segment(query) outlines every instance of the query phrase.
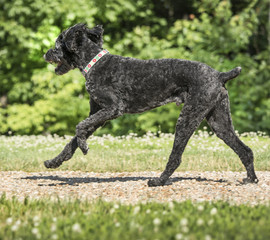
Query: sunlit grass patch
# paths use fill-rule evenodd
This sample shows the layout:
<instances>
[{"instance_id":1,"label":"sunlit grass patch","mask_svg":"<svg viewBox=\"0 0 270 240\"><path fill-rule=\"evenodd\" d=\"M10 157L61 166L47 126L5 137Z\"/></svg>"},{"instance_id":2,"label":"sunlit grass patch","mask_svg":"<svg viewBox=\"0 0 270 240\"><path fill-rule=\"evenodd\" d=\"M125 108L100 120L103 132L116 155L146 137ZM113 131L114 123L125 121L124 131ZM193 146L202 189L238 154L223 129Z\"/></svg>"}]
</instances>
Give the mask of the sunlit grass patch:
<instances>
[{"instance_id":1,"label":"sunlit grass patch","mask_svg":"<svg viewBox=\"0 0 270 240\"><path fill-rule=\"evenodd\" d=\"M115 240L124 239L173 239L177 240L186 239L237 239L241 240L256 239L270 239L269 225L270 223L270 207L266 205L258 205L253 207L244 205L237 206L233 206L228 203L220 202L213 203L209 202L193 203L189 201L179 203L175 202L171 202L167 204L151 203L131 205L123 205L119 203L111 203L100 200L93 202L75 200L71 201L57 200L52 201L48 199L40 200L32 200L26 199L21 202L14 198L10 201L3 196L0 199L0 239L6 240L11 239L107 239Z\"/></svg>"},{"instance_id":2,"label":"sunlit grass patch","mask_svg":"<svg viewBox=\"0 0 270 240\"><path fill-rule=\"evenodd\" d=\"M165 167L173 145L174 135L161 133L155 134L149 132L145 136L139 137L135 134L130 134L126 136L114 137L110 135L106 135L102 137L93 136L88 140L89 152L85 157L78 149L72 159L61 166L60 170L79 170L105 172L108 171L162 171ZM13 137L0 136L0 170L44 171L43 161L53 158L61 152L66 143L70 141L71 136L62 137L48 135L50 136L11 136ZM198 131L190 140L183 155L181 165L177 171L195 170L202 171L244 171L244 168L238 156L222 141L210 132L202 131ZM255 166L257 170L270 170L270 163L268 160L270 157L270 138L261 132L256 133L245 133L240 135L241 140L253 150L255 158Z\"/></svg>"}]
</instances>

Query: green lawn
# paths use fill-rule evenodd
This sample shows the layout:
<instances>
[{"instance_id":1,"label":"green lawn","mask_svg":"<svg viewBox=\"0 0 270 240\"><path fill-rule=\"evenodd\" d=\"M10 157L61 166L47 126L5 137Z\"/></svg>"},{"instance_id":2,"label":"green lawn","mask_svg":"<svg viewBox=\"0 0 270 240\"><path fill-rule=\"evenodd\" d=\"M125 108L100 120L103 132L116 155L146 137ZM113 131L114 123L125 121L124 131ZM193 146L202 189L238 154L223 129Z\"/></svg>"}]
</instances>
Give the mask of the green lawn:
<instances>
[{"instance_id":1,"label":"green lawn","mask_svg":"<svg viewBox=\"0 0 270 240\"><path fill-rule=\"evenodd\" d=\"M172 147L174 135L170 134L160 134L159 138L153 134L149 133L141 138L133 134L127 136L119 137L106 136L100 137L91 137L88 142L90 148L89 152L85 157L78 148L73 158L69 161L64 163L59 169L64 170L78 170L99 172L114 171L161 171L164 169ZM10 137L0 136L0 170L46 171L42 161L53 158L60 153L65 145L71 137L64 138L56 136L16 136ZM244 168L238 156L226 145L214 135L201 131L191 138L186 148L182 159L182 163L178 171L194 170L203 171L244 171ZM262 133L248 133L241 136L242 141L253 149L255 157L255 166L256 170L270 170L270 138Z\"/></svg>"},{"instance_id":2,"label":"green lawn","mask_svg":"<svg viewBox=\"0 0 270 240\"><path fill-rule=\"evenodd\" d=\"M75 200L68 201L59 199L55 201L46 199L38 200L30 200L26 198L22 203L15 198L7 200L4 195L0 199L0 240L28 239L47 239L51 240L61 239L110 240L155 239L174 240L189 239L208 240L215 239L220 240L235 239L239 240L258 239L270 239L270 205L258 205L253 207L247 205L233 206L225 202L210 202L194 203L187 201L179 203L173 202L160 204L151 202L143 204L125 205L115 202L108 203L102 200L94 202ZM106 136L89 138L88 142L90 150L86 157L78 150L72 159L61 166L60 170L77 170L103 172L112 171L162 171L165 166L173 144L173 134L160 134L160 138L150 133L142 137L138 137L133 134L123 137ZM63 138L56 136L16 136L10 137L0 136L0 170L46 171L42 161L55 157L70 139L70 137ZM244 171L242 164L235 153L216 137L206 132L198 132L189 142L184 154L182 163L178 170L220 171L224 170L237 171ZM241 135L242 140L253 149L255 157L255 170L270 170L270 138L261 133L250 133Z\"/></svg>"},{"instance_id":3,"label":"green lawn","mask_svg":"<svg viewBox=\"0 0 270 240\"><path fill-rule=\"evenodd\" d=\"M210 240L211 239L226 240L230 239L247 240L251 239L262 240L270 239L270 210L269 206L259 205L254 207L242 205L238 206L232 206L227 203L221 202L211 203L207 202L199 203L192 203L188 201L180 203L172 202L167 204L151 203L132 205L122 205L119 203L109 203L102 201L93 202L69 201L62 201L31 200L25 199L25 202L20 202L15 199L8 201L3 195L0 201L0 239L6 240L13 239L72 239L115 240L126 239L130 240L147 239L162 239L166 240L173 239L177 240L184 239Z\"/></svg>"}]
</instances>

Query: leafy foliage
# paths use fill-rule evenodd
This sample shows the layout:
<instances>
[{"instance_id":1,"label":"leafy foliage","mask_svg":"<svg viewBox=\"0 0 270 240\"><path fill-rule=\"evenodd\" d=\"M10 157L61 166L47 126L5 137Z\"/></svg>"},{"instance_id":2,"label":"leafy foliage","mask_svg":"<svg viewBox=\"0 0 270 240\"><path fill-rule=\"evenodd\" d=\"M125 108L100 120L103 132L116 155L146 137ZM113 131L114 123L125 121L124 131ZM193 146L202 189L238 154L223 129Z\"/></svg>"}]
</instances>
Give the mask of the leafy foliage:
<instances>
[{"instance_id":1,"label":"leafy foliage","mask_svg":"<svg viewBox=\"0 0 270 240\"><path fill-rule=\"evenodd\" d=\"M227 71L237 66L242 66L243 71L239 77L227 84L229 90L233 117L236 128L240 131L263 131L270 132L270 61L269 57L270 47L270 25L268 19L269 14L267 0L251 1L224 0L183 1L163 0L141 0L137 1L127 0L74 1L46 0L16 0L12 1L0 0L0 105L0 133L6 134L10 131L16 134L38 134L43 133L74 134L76 124L87 116L89 109L88 102L89 97L84 88L84 79L78 71L73 71L61 77L54 75L52 66L48 66L41 56L53 45L55 39L61 31L78 22L86 22L90 27L96 24L103 24L105 29L104 38L104 47L109 49L112 54L116 54L144 59L155 58L178 58L194 60L204 62L220 71ZM136 132L142 134L149 130L154 131L174 132L174 126L180 111L179 107L171 104L140 115L126 115L107 124L99 133L125 134L129 132Z\"/></svg>"}]
</instances>

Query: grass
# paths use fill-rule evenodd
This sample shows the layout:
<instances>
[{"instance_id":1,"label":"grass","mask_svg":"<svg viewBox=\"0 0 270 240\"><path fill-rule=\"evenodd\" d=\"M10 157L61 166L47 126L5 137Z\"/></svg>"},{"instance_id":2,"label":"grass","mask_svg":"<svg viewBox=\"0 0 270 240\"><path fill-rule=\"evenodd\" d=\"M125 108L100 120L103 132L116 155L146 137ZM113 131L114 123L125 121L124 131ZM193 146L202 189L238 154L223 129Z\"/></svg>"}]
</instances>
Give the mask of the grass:
<instances>
[{"instance_id":1,"label":"grass","mask_svg":"<svg viewBox=\"0 0 270 240\"><path fill-rule=\"evenodd\" d=\"M110 203L100 200L94 202L75 200L55 200L47 199L18 201L15 197L9 200L3 194L0 198L0 240L30 239L48 239L52 240L61 239L127 240L152 239L176 240L187 239L193 240L232 239L242 240L257 239L270 239L270 205L257 205L252 207L247 205L233 206L225 202L210 202L194 203L187 201L179 203L173 202L160 204L151 202L132 205L124 205L114 202ZM151 133L141 137L137 137L134 133L124 137L105 136L101 137L91 137L88 141L90 151L86 157L78 150L72 160L64 163L59 170L77 170L103 172L112 171L160 171L164 169L173 144L173 134L162 134L158 137ZM19 171L43 171L47 170L43 165L43 161L54 157L60 152L71 137L47 136L0 136L0 170ZM178 170L219 171L245 171L237 155L220 140L210 133L199 131L189 142L183 156L182 163ZM253 149L255 157L255 170L270 170L270 138L261 132L241 134L241 139Z\"/></svg>"},{"instance_id":2,"label":"grass","mask_svg":"<svg viewBox=\"0 0 270 240\"><path fill-rule=\"evenodd\" d=\"M85 157L78 149L72 159L61 166L58 170L78 170L100 172L115 171L119 172L128 171L161 171L165 168L173 143L173 134L160 134L159 138L155 134L149 133L142 137L138 137L134 134L121 137L104 136L100 137L93 136L88 141L90 149L88 154ZM13 136L12 137L0 136L0 170L46 171L42 161L53 158L61 152L66 143L70 141L70 136L65 137L53 136ZM200 130L197 134L192 137L187 146L183 155L181 165L177 171L245 171L244 167L236 154L216 136ZM240 136L243 142L253 149L255 158L255 166L256 170L270 170L270 138L262 133L245 133Z\"/></svg>"},{"instance_id":3,"label":"grass","mask_svg":"<svg viewBox=\"0 0 270 240\"><path fill-rule=\"evenodd\" d=\"M184 239L199 239L206 240L217 239L221 240L230 239L246 240L253 239L270 239L270 233L269 229L270 221L270 208L264 205L260 205L252 207L243 205L235 206L222 202L214 202L192 203L188 201L180 203L172 202L167 204L151 203L132 205L122 205L119 203L108 203L100 200L96 202L66 201L62 201L31 200L25 199L23 203L14 198L8 201L3 195L0 199L0 239L4 240L15 239L90 239L99 240L108 239L112 240L127 239L173 239L177 240Z\"/></svg>"}]
</instances>

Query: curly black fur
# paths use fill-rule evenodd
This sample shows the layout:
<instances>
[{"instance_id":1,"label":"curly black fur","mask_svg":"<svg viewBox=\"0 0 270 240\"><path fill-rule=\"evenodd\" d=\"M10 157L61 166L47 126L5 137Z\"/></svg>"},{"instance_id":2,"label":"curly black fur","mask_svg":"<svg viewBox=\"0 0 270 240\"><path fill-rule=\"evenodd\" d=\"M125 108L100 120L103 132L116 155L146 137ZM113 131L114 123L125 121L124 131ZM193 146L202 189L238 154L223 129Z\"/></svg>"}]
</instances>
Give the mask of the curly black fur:
<instances>
[{"instance_id":1,"label":"curly black fur","mask_svg":"<svg viewBox=\"0 0 270 240\"><path fill-rule=\"evenodd\" d=\"M44 163L47 168L55 168L71 158L78 146L85 155L88 150L87 139L95 130L109 120L114 119L126 113L140 113L171 102L178 104L185 103L176 125L174 145L165 170L159 178L150 180L147 185L154 186L164 185L169 178L180 164L182 154L189 139L201 122L206 118L213 131L220 138L238 154L247 171L245 182L258 182L254 169L252 150L239 139L235 133L230 114L228 93L225 87L225 83L239 74L242 68L238 67L228 72L222 73L217 71L205 64L199 62L177 59L142 60L108 54L104 56L86 74L83 70L88 63L102 50L102 38L103 30L100 25L90 29L84 24L78 24L61 33L55 42L55 49L51 49L44 55L45 61L58 64L55 70L56 74L62 75L75 68L79 68L86 80L86 88L90 96L90 103L91 111L89 117L76 126L76 135L57 157Z\"/></svg>"}]
</instances>

